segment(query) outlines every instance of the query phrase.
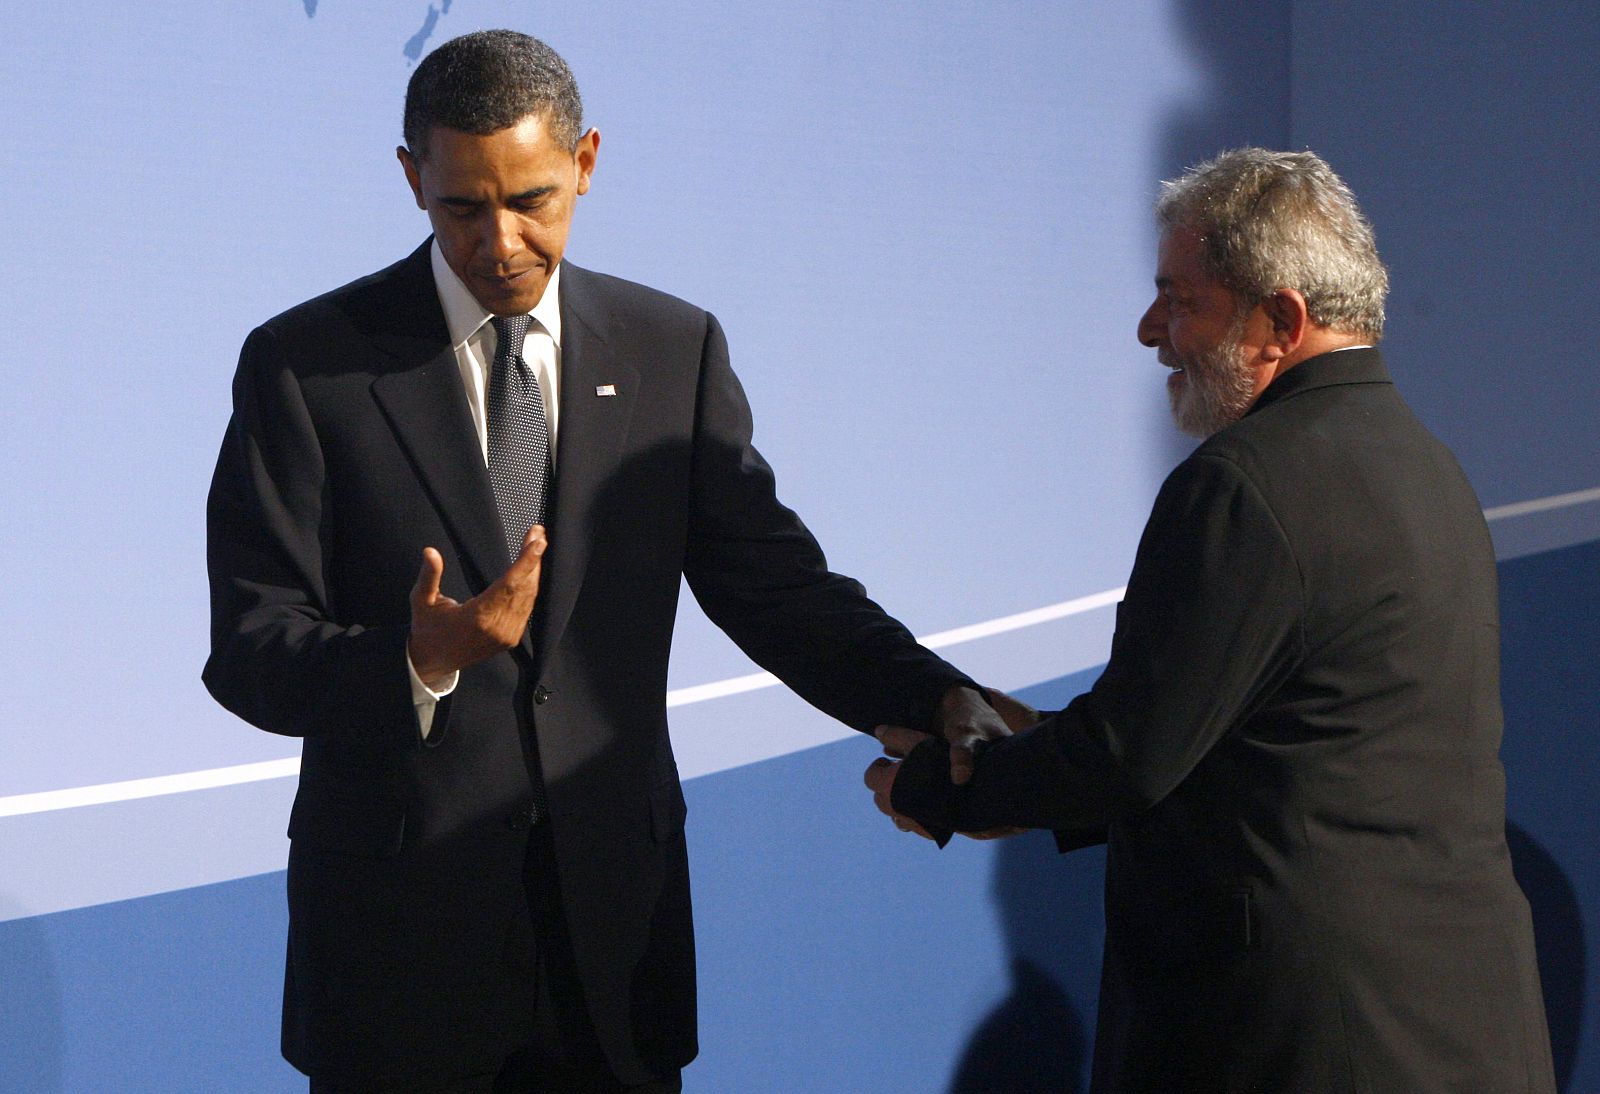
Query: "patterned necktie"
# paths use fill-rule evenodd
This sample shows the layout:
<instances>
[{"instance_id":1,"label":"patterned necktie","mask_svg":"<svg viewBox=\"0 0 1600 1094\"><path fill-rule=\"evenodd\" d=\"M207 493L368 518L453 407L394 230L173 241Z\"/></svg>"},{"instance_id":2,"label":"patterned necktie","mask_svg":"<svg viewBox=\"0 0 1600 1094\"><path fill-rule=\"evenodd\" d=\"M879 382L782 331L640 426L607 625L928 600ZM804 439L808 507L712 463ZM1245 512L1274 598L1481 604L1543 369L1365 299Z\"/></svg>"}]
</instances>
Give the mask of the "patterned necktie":
<instances>
[{"instance_id":1,"label":"patterned necktie","mask_svg":"<svg viewBox=\"0 0 1600 1094\"><path fill-rule=\"evenodd\" d=\"M547 525L548 492L552 476L548 424L538 378L522 357L523 341L533 321L529 315L490 318L498 339L488 387L488 469L510 556L516 559L528 529L535 524Z\"/></svg>"},{"instance_id":2,"label":"patterned necktie","mask_svg":"<svg viewBox=\"0 0 1600 1094\"><path fill-rule=\"evenodd\" d=\"M538 377L522 357L524 339L533 321L529 315L490 318L498 339L488 387L488 469L510 556L516 559L529 526L547 524L548 489L553 477L549 448L549 431ZM533 805L526 820L531 824L540 824L549 814L548 800L536 751L529 761Z\"/></svg>"}]
</instances>

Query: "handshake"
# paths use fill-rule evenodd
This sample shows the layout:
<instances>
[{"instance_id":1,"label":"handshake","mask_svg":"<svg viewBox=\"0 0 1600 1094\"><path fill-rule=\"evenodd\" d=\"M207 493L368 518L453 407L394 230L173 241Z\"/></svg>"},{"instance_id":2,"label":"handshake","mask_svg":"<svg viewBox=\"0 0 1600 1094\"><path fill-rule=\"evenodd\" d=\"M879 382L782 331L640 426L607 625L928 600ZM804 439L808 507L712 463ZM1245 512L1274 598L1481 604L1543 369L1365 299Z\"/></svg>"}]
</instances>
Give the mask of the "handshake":
<instances>
[{"instance_id":1,"label":"handshake","mask_svg":"<svg viewBox=\"0 0 1600 1094\"><path fill-rule=\"evenodd\" d=\"M865 771L864 782L873 794L875 805L901 829L928 839L935 838L913 818L898 813L893 806L893 787L902 761L922 743L942 737L948 747L951 782L962 786L972 778L977 747L983 742L1002 738L1038 723L1041 713L1032 707L1001 692L985 688L986 699L971 688L957 686L944 693L934 720L937 736L900 726L880 726L874 731L888 758L876 758ZM1023 828L1004 827L960 833L974 839L997 839L1019 834Z\"/></svg>"}]
</instances>

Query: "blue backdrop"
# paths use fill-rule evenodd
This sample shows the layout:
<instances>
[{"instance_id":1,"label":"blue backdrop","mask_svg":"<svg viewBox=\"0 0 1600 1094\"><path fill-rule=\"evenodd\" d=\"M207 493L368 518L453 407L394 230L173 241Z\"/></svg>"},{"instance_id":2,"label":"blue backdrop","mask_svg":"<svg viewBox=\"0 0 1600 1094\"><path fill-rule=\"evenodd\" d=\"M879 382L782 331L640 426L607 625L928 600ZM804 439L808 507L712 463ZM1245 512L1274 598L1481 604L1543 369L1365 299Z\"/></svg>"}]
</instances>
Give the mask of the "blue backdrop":
<instances>
[{"instance_id":1,"label":"blue backdrop","mask_svg":"<svg viewBox=\"0 0 1600 1094\"><path fill-rule=\"evenodd\" d=\"M581 202L569 254L579 263L659 286L714 310L724 323L782 491L844 569L969 672L1047 705L1071 698L1105 658L1113 604L1157 484L1188 446L1169 427L1160 368L1132 336L1154 269L1149 207L1158 180L1230 144L1312 147L1327 156L1365 203L1394 276L1387 354L1404 393L1460 457L1484 501L1502 560L1512 846L1537 919L1558 1066L1569 1091L1600 1089L1599 977L1586 947L1600 926L1600 873L1593 851L1600 722L1600 447L1592 441L1600 384L1586 336L1600 324L1594 253L1599 10L1550 2L1503 14L1401 10L1377 1L849 4L595 3L565 10L486 0L197 4L190 0L68 1L11 10L0 46L0 172L7 230L1 501L8 518L0 728L0 1091L296 1089L297 1076L276 1057L284 836L296 750L214 707L197 681L206 646L202 506L239 342L265 316L400 257L427 233L393 158L403 85L417 57L446 36L503 24L544 36L572 62L603 140L593 192ZM1039 837L935 852L880 824L857 780L874 751L779 689L742 681L754 668L689 606L674 649L672 731L688 784L702 979L702 1058L686 1073L689 1091L1077 1090L1092 1037L1100 928L1098 852L1059 856Z\"/></svg>"}]
</instances>

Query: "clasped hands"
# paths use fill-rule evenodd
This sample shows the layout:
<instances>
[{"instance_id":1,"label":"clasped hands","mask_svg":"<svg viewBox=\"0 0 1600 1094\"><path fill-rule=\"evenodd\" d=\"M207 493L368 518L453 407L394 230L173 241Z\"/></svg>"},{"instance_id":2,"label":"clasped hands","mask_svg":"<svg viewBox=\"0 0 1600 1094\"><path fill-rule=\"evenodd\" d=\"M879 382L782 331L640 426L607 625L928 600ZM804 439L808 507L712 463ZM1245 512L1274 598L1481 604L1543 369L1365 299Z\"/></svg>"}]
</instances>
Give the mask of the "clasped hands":
<instances>
[{"instance_id":1,"label":"clasped hands","mask_svg":"<svg viewBox=\"0 0 1600 1094\"><path fill-rule=\"evenodd\" d=\"M951 781L959 786L970 781L974 770L975 752L979 742L1001 738L1039 722L1039 711L1001 692L985 688L989 702L970 688L958 687L944 693L935 720L935 726L950 748ZM875 759L865 771L864 781L873 794L875 805L902 830L930 839L934 838L918 823L892 809L892 791L901 762L914 748L935 735L899 726L880 726L874 731L888 758ZM1025 829L1004 827L960 834L976 839L996 839L1018 834Z\"/></svg>"},{"instance_id":2,"label":"clasped hands","mask_svg":"<svg viewBox=\"0 0 1600 1094\"><path fill-rule=\"evenodd\" d=\"M425 684L433 687L448 680L455 672L515 646L521 639L537 599L543 556L548 544L544 527L535 524L528 530L517 558L499 579L463 603L439 592L444 566L442 555L433 547L424 548L421 569L410 595L411 627L408 649L413 667Z\"/></svg>"}]
</instances>

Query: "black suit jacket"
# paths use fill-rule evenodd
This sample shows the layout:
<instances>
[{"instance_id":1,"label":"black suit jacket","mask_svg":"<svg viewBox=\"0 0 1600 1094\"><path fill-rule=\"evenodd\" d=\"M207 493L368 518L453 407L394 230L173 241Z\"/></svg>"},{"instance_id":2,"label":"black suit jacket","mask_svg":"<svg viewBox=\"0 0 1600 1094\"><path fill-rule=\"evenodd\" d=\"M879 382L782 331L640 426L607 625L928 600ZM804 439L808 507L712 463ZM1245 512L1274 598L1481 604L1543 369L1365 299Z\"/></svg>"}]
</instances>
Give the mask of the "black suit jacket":
<instances>
[{"instance_id":1,"label":"black suit jacket","mask_svg":"<svg viewBox=\"0 0 1600 1094\"><path fill-rule=\"evenodd\" d=\"M1106 669L1092 690L1032 730L991 746L966 792L950 793L938 748L920 748L897 777L896 807L943 831L1013 825L1108 829L1107 936L1095 1060L1096 1091L1406 1092L1444 1090L1505 1094L1554 1089L1527 904L1513 880L1505 841L1495 559L1477 500L1450 453L1415 420L1394 389L1376 350L1348 350L1306 361L1277 379L1242 420L1201 445L1164 483L1139 547Z\"/></svg>"},{"instance_id":2,"label":"black suit jacket","mask_svg":"<svg viewBox=\"0 0 1600 1094\"><path fill-rule=\"evenodd\" d=\"M776 500L771 471L751 445L750 414L716 321L704 311L644 287L564 265L561 417L553 521L534 623L523 646L465 669L423 741L414 716L405 659L409 591L427 544L445 556L444 593L464 601L510 563L424 246L399 264L279 315L248 337L208 505L208 557L213 603L212 651L203 678L219 702L262 729L305 738L300 786L292 814L284 1052L302 1070L452 1070L498 1058L528 1036L496 1002L495 983L520 885L532 795L529 771L542 768L575 959L599 1040L618 1076L630 1082L686 1062L695 1054L693 952L680 790L664 709L669 643L682 575L705 610L755 660L829 714L863 730L881 722L927 723L940 692L965 678L920 647L851 580L832 573L803 524Z\"/></svg>"}]
</instances>

